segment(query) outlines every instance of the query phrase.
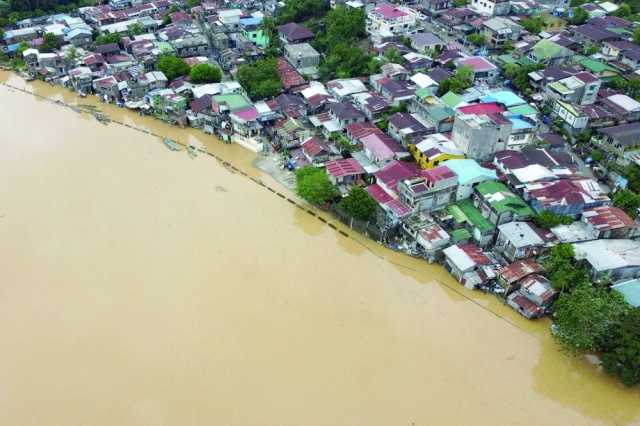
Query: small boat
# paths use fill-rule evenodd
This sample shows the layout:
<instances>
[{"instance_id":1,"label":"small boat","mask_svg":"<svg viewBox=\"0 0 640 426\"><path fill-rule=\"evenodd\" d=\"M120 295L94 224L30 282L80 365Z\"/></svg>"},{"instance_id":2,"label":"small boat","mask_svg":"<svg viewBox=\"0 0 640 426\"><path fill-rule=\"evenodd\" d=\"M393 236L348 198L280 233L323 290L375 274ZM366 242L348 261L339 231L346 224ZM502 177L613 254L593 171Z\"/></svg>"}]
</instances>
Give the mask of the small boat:
<instances>
[{"instance_id":1,"label":"small boat","mask_svg":"<svg viewBox=\"0 0 640 426\"><path fill-rule=\"evenodd\" d=\"M174 151L178 151L181 149L179 144L174 140L167 138L166 137L163 141L163 142L170 150Z\"/></svg>"}]
</instances>

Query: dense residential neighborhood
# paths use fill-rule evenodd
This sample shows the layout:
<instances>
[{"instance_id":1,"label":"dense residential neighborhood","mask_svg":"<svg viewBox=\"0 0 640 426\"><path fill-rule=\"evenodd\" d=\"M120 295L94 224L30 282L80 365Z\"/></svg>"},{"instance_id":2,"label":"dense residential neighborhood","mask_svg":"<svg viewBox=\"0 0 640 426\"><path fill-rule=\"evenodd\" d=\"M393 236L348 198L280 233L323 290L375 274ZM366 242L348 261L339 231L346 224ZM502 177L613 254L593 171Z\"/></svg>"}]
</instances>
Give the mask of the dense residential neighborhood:
<instances>
[{"instance_id":1,"label":"dense residential neighborhood","mask_svg":"<svg viewBox=\"0 0 640 426\"><path fill-rule=\"evenodd\" d=\"M333 0L237 1L112 0L23 17L17 11L3 18L2 62L29 79L38 79L181 126L196 127L226 143L237 143L263 157L276 158L280 167L270 172L309 202L332 212L349 226L396 250L443 265L462 286L491 293L528 319L552 315L554 332L563 345L578 352L603 351L603 367L629 385L640 383L640 359L631 365L615 357L624 341L618 329L640 306L640 75L640 4L630 3L526 0L414 1Z\"/></svg>"}]
</instances>

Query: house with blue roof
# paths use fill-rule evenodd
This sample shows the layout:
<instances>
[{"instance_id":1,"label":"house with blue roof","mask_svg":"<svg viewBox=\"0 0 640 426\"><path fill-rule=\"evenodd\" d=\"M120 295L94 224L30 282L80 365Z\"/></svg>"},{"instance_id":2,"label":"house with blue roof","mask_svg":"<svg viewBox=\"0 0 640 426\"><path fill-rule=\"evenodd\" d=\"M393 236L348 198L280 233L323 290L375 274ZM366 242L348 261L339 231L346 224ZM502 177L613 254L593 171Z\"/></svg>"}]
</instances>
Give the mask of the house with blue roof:
<instances>
[{"instance_id":1,"label":"house with blue roof","mask_svg":"<svg viewBox=\"0 0 640 426\"><path fill-rule=\"evenodd\" d=\"M513 92L509 90L497 90L491 92L480 98L482 103L497 102L503 104L507 108L515 107L516 106L526 104L526 101L517 95Z\"/></svg>"},{"instance_id":2,"label":"house with blue roof","mask_svg":"<svg viewBox=\"0 0 640 426\"><path fill-rule=\"evenodd\" d=\"M525 146L533 142L537 125L536 121L528 117L520 115L506 115L507 119L512 122L512 129L508 140L507 149L520 150Z\"/></svg>"},{"instance_id":3,"label":"house with blue roof","mask_svg":"<svg viewBox=\"0 0 640 426\"><path fill-rule=\"evenodd\" d=\"M92 32L90 29L79 27L80 28L75 28L68 31L66 33L64 36L64 40L66 43L70 43L77 47L83 47L88 46L92 43L93 39Z\"/></svg>"},{"instance_id":4,"label":"house with blue roof","mask_svg":"<svg viewBox=\"0 0 640 426\"><path fill-rule=\"evenodd\" d=\"M626 281L620 282L611 286L611 289L616 291L623 295L625 301L635 308L640 307L640 279L634 279Z\"/></svg>"},{"instance_id":5,"label":"house with blue roof","mask_svg":"<svg viewBox=\"0 0 640 426\"><path fill-rule=\"evenodd\" d=\"M456 201L469 198L473 194L474 188L477 184L487 181L497 180L497 176L495 170L488 169L480 166L478 162L472 159L452 159L444 162L441 164L446 166L456 174L458 178L458 185L456 195Z\"/></svg>"}]
</instances>

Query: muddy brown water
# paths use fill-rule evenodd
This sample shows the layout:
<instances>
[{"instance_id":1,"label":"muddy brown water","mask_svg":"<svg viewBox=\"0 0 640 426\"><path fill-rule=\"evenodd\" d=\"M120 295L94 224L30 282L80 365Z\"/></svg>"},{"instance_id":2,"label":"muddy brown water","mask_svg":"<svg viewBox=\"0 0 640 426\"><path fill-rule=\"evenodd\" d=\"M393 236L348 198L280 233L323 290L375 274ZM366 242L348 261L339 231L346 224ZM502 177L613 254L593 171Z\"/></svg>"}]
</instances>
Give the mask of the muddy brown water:
<instances>
[{"instance_id":1,"label":"muddy brown water","mask_svg":"<svg viewBox=\"0 0 640 426\"><path fill-rule=\"evenodd\" d=\"M492 297L462 289L441 268L394 253L347 231L349 238L248 178L260 179L289 197L294 197L250 166L254 155L236 145L225 145L197 130L183 130L41 83L27 83L9 73L0 73L0 82L27 89L39 95L69 103L94 104L113 119L185 142L198 139L213 153L249 174L249 178L205 154L191 160L184 151L172 153L155 137L116 124L102 125L95 118L5 86L0 89L0 425L76 426L205 425L534 425L640 424L640 394L619 385L586 360L563 355L548 333L549 321L526 321Z\"/></svg>"}]
</instances>

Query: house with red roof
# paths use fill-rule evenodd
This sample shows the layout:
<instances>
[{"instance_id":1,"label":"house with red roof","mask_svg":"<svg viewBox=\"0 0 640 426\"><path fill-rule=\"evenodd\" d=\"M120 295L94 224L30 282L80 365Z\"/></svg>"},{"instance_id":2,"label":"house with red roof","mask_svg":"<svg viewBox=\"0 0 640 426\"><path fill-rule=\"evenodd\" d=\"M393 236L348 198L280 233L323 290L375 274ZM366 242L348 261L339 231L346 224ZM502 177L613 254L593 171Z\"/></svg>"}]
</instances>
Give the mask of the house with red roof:
<instances>
[{"instance_id":1,"label":"house with red roof","mask_svg":"<svg viewBox=\"0 0 640 426\"><path fill-rule=\"evenodd\" d=\"M482 56L472 56L468 57L462 58L455 61L457 68L460 68L464 66L470 67L473 71L473 76L474 82L480 82L493 83L498 75L499 71L498 67Z\"/></svg>"},{"instance_id":2,"label":"house with red roof","mask_svg":"<svg viewBox=\"0 0 640 426\"><path fill-rule=\"evenodd\" d=\"M453 245L443 250L444 258L444 266L459 282L469 288L473 288L492 279L496 278L497 271L500 267L499 263L496 261L475 244L468 243Z\"/></svg>"},{"instance_id":3,"label":"house with red roof","mask_svg":"<svg viewBox=\"0 0 640 426\"><path fill-rule=\"evenodd\" d=\"M325 166L329 179L333 184L338 186L353 185L365 175L365 171L355 158L348 158L346 159L340 159L329 161L325 164Z\"/></svg>"},{"instance_id":4,"label":"house with red roof","mask_svg":"<svg viewBox=\"0 0 640 426\"><path fill-rule=\"evenodd\" d=\"M301 146L303 154L310 163L316 165L321 165L328 161L334 153L329 144L325 141L317 136L313 136L302 142Z\"/></svg>"},{"instance_id":5,"label":"house with red roof","mask_svg":"<svg viewBox=\"0 0 640 426\"><path fill-rule=\"evenodd\" d=\"M524 188L524 197L535 211L539 213L545 210L549 210L555 213L565 215L575 216L580 214L586 210L598 207L611 205L611 201L607 195L603 193L598 183L591 179L584 178L574 180L568 179L564 179L548 182L538 182L526 185Z\"/></svg>"},{"instance_id":6,"label":"house with red roof","mask_svg":"<svg viewBox=\"0 0 640 426\"><path fill-rule=\"evenodd\" d=\"M425 211L429 212L442 209L454 201L457 188L457 175L445 165L426 170L421 170L417 177L401 180L397 186L397 191L401 200L412 209L420 212Z\"/></svg>"},{"instance_id":7,"label":"house with red roof","mask_svg":"<svg viewBox=\"0 0 640 426\"><path fill-rule=\"evenodd\" d=\"M583 212L581 220L586 226L589 232L593 235L595 239L631 239L640 236L640 225L622 210L620 208L612 206L601 206Z\"/></svg>"}]
</instances>

